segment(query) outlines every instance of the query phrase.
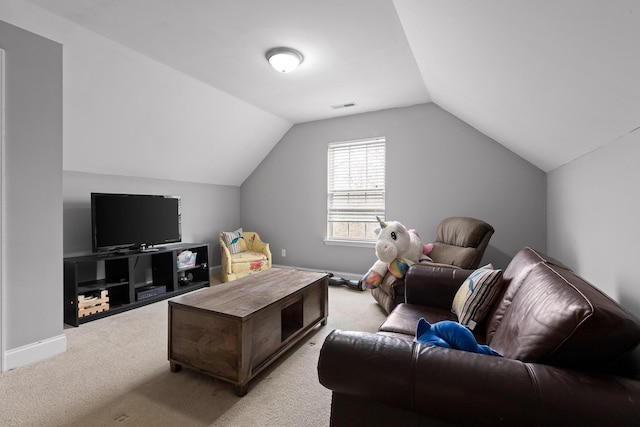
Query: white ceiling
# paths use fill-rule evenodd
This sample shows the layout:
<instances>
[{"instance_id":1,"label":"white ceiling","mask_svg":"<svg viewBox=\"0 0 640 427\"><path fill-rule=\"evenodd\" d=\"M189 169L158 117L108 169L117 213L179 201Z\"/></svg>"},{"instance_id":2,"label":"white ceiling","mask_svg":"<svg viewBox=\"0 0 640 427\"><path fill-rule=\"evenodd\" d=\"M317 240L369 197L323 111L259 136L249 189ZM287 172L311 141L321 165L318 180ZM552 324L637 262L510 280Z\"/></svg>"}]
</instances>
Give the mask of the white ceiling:
<instances>
[{"instance_id":1,"label":"white ceiling","mask_svg":"<svg viewBox=\"0 0 640 427\"><path fill-rule=\"evenodd\" d=\"M436 0L225 0L28 0L37 5L290 122L297 123L432 101L545 171L552 170L612 141L640 128L640 0ZM299 49L306 56L303 65L293 73L279 74L270 68L263 54L275 45ZM357 106L335 110L330 106L353 102Z\"/></svg>"}]
</instances>

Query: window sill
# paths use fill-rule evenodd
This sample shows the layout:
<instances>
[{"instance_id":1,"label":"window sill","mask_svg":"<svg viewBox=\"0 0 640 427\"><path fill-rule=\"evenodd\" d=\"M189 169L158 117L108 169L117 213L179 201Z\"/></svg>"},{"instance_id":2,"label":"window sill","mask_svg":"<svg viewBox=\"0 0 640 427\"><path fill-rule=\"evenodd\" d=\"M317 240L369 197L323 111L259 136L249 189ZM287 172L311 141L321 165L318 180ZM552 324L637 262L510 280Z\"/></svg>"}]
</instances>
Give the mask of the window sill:
<instances>
[{"instance_id":1,"label":"window sill","mask_svg":"<svg viewBox=\"0 0 640 427\"><path fill-rule=\"evenodd\" d=\"M352 247L357 247L374 248L376 243L375 241L348 240L328 239L324 240L325 245L345 246Z\"/></svg>"}]
</instances>

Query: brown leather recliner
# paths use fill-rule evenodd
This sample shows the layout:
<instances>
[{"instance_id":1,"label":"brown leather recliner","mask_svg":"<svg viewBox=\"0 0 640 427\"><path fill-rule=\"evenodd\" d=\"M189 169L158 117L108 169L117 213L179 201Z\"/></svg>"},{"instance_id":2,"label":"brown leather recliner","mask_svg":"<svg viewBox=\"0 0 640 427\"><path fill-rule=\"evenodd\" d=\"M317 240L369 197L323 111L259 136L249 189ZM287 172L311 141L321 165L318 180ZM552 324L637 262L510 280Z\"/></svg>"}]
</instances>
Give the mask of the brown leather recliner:
<instances>
[{"instance_id":1,"label":"brown leather recliner","mask_svg":"<svg viewBox=\"0 0 640 427\"><path fill-rule=\"evenodd\" d=\"M467 217L452 217L444 220L438 225L436 239L433 243L434 247L429 255L432 259L434 264L465 269L475 269L479 266L490 239L494 232L494 228L486 222L479 219ZM395 306L405 301L405 286L404 279L398 279L388 272L379 287L371 290L371 294L374 298L387 313L391 312Z\"/></svg>"}]
</instances>

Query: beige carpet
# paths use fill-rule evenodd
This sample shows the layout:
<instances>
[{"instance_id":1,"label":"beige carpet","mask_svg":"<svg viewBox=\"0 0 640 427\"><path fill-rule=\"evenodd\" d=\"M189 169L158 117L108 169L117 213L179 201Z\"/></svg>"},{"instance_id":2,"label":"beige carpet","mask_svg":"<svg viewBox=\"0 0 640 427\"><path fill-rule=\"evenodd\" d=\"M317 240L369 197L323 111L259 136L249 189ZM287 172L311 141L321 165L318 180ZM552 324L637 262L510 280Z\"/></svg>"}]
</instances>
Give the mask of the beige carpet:
<instances>
[{"instance_id":1,"label":"beige carpet","mask_svg":"<svg viewBox=\"0 0 640 427\"><path fill-rule=\"evenodd\" d=\"M317 364L319 351L326 335L333 329L375 331L386 316L367 291L361 292L341 286L329 288L329 317L327 326L318 328L252 381L247 395L240 398L235 395L233 385L184 369L178 373L170 373L167 357L167 300L65 330L68 340L68 352L45 361L0 374L0 426L295 426L329 426L331 393L317 382Z\"/></svg>"}]
</instances>

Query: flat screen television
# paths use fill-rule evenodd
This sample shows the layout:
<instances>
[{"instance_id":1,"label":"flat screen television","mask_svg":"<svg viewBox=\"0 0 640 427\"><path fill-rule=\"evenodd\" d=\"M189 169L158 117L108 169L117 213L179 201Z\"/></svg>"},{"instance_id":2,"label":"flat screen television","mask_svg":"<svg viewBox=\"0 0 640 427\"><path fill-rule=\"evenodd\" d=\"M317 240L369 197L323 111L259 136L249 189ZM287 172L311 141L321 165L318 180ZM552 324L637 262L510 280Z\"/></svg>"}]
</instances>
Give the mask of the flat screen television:
<instances>
[{"instance_id":1,"label":"flat screen television","mask_svg":"<svg viewBox=\"0 0 640 427\"><path fill-rule=\"evenodd\" d=\"M154 245L181 242L181 198L174 196L129 194L91 193L92 234L92 248L94 252L123 249L144 250Z\"/></svg>"}]
</instances>

